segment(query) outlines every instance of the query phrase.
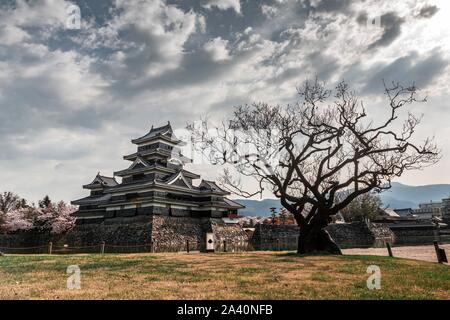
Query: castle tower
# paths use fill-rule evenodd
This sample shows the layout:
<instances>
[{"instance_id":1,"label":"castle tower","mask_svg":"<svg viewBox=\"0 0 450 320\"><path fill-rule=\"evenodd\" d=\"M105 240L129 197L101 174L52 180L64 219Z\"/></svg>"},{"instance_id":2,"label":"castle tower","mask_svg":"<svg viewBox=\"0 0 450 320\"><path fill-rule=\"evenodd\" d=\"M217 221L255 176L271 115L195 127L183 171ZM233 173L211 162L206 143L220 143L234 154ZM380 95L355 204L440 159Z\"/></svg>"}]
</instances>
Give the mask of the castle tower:
<instances>
[{"instance_id":1,"label":"castle tower","mask_svg":"<svg viewBox=\"0 0 450 320\"><path fill-rule=\"evenodd\" d=\"M182 142L175 137L170 123L156 128L152 127L148 133L136 139L130 141L137 146L136 152L122 157L131 163L127 168L114 172L114 176L121 177L123 181L119 183L113 178L98 175L90 184L82 187L91 190L91 194L87 197L71 202L75 205L79 205L79 211L75 214L78 224L93 223L116 217L130 217L140 215L164 215L182 217L202 217L221 218L236 214L238 209L243 208L243 206L225 197L230 194L221 189L214 181L202 180L197 186L192 182L201 176L184 169L184 164L190 160L182 155L179 147Z\"/></svg>"}]
</instances>

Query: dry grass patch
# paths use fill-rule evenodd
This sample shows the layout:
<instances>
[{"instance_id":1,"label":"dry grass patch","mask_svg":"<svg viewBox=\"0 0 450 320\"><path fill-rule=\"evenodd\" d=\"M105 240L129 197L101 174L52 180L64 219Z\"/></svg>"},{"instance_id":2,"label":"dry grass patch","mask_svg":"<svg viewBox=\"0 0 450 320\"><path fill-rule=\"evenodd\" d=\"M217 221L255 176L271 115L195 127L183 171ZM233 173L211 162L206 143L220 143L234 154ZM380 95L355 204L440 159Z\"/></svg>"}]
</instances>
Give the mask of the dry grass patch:
<instances>
[{"instance_id":1,"label":"dry grass patch","mask_svg":"<svg viewBox=\"0 0 450 320\"><path fill-rule=\"evenodd\" d=\"M250 252L248 253L209 254L191 253L140 254L30 255L13 255L0 258L0 299L396 299L450 299L450 267L427 262L372 256L310 256L300 257L292 253L268 252ZM366 285L368 265L379 265L382 273L381 290L369 290ZM81 270L81 290L66 289L67 274L65 269L70 265L78 265Z\"/></svg>"}]
</instances>

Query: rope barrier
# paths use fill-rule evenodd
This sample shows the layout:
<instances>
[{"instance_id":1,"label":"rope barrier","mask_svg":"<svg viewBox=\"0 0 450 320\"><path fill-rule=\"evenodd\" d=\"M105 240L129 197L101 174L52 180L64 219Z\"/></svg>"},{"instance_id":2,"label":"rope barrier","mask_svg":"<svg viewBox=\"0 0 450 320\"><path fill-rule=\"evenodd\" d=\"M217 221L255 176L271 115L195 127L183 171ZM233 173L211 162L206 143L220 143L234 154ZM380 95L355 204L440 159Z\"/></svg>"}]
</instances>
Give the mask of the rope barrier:
<instances>
[{"instance_id":1,"label":"rope barrier","mask_svg":"<svg viewBox=\"0 0 450 320\"><path fill-rule=\"evenodd\" d=\"M32 247L0 247L0 249L17 250L25 250L41 248L48 248L48 246L36 246Z\"/></svg>"},{"instance_id":2,"label":"rope barrier","mask_svg":"<svg viewBox=\"0 0 450 320\"><path fill-rule=\"evenodd\" d=\"M53 249L59 250L70 249L76 249L93 248L97 248L101 245L100 244L98 245L86 246L82 246L76 247L70 246L64 247L66 246L53 246Z\"/></svg>"},{"instance_id":3,"label":"rope barrier","mask_svg":"<svg viewBox=\"0 0 450 320\"><path fill-rule=\"evenodd\" d=\"M113 247L122 248L131 248L144 247L148 247L152 246L152 244L136 245L115 245L105 244L105 247L110 247L115 248Z\"/></svg>"}]
</instances>

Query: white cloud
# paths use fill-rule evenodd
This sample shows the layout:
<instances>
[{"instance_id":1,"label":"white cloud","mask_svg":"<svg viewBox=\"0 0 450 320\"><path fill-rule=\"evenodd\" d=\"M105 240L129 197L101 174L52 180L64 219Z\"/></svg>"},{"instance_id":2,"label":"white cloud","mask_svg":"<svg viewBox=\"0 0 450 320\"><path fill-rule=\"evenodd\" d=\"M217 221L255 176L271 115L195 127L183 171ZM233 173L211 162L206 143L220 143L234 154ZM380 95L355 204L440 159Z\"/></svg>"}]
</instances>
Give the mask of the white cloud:
<instances>
[{"instance_id":1,"label":"white cloud","mask_svg":"<svg viewBox=\"0 0 450 320\"><path fill-rule=\"evenodd\" d=\"M274 17L277 13L278 12L278 8L275 6L273 6L264 4L262 5L261 6L261 10L263 14L269 18L270 18Z\"/></svg>"},{"instance_id":2,"label":"white cloud","mask_svg":"<svg viewBox=\"0 0 450 320\"><path fill-rule=\"evenodd\" d=\"M210 53L214 61L219 61L228 60L230 57L227 48L228 41L223 39L219 37L211 40L204 44L204 48L206 52Z\"/></svg>"},{"instance_id":3,"label":"white cloud","mask_svg":"<svg viewBox=\"0 0 450 320\"><path fill-rule=\"evenodd\" d=\"M140 1L129 1L117 0L116 5L120 12L103 32L107 37L117 39L119 46L123 48L126 56L123 60L124 64L121 66L126 69L119 72L127 72L133 74L141 74L150 76L154 76L162 73L168 70L178 67L182 57L184 45L190 36L196 31L197 15L192 12L186 13L174 6L166 5L164 1L158 0L148 2Z\"/></svg>"},{"instance_id":4,"label":"white cloud","mask_svg":"<svg viewBox=\"0 0 450 320\"><path fill-rule=\"evenodd\" d=\"M22 42L30 38L27 32L26 32L22 29L19 27L12 25L2 25L4 26L0 26L0 42L4 44L5 45L10 45Z\"/></svg>"},{"instance_id":5,"label":"white cloud","mask_svg":"<svg viewBox=\"0 0 450 320\"><path fill-rule=\"evenodd\" d=\"M38 0L34 1L16 0L14 7L5 6L0 12L0 37L8 44L16 43L28 39L28 33L23 29L27 28L33 31L35 35L45 38L55 31L65 27L65 23L68 17L66 10L71 3L67 1L51 0Z\"/></svg>"}]
</instances>

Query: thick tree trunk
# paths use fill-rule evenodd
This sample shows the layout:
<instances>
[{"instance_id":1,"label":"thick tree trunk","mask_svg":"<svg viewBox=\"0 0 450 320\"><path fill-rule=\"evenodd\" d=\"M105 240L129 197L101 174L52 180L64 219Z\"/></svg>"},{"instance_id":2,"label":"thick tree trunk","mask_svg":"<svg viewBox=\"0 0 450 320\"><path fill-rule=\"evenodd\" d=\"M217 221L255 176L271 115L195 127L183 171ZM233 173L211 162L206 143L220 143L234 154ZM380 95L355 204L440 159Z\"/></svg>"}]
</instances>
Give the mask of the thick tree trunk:
<instances>
[{"instance_id":1,"label":"thick tree trunk","mask_svg":"<svg viewBox=\"0 0 450 320\"><path fill-rule=\"evenodd\" d=\"M336 243L325 229L329 222L322 218L319 222L316 218L312 223L306 226L300 226L300 231L298 241L298 247L297 254L305 254L317 252L320 252L339 255L342 254L341 250Z\"/></svg>"},{"instance_id":2,"label":"thick tree trunk","mask_svg":"<svg viewBox=\"0 0 450 320\"><path fill-rule=\"evenodd\" d=\"M329 234L324 228L316 229L312 229L307 232L302 231L301 227L298 242L298 247L297 254L306 254L310 253L319 252L341 255L342 253L339 247Z\"/></svg>"}]
</instances>

